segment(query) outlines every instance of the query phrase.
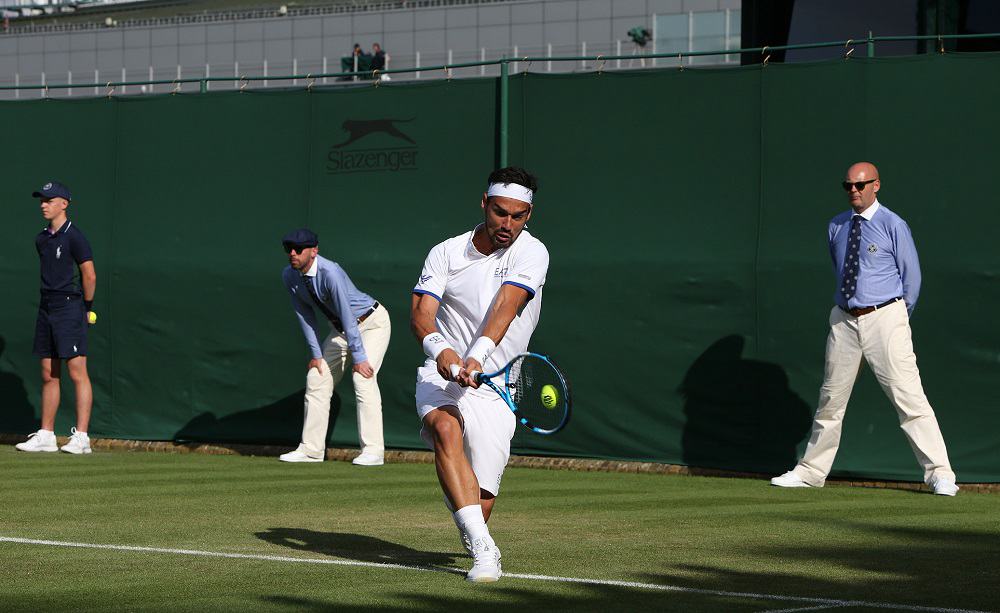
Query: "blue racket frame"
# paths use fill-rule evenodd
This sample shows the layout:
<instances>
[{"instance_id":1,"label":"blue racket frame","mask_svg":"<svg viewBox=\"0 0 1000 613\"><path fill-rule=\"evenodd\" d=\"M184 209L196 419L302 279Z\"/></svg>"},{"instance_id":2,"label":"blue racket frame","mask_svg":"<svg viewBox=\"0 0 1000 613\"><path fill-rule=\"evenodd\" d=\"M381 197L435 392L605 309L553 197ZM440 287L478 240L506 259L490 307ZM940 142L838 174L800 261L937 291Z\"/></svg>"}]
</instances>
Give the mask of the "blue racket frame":
<instances>
[{"instance_id":1,"label":"blue racket frame","mask_svg":"<svg viewBox=\"0 0 1000 613\"><path fill-rule=\"evenodd\" d=\"M526 352L516 356L501 370L488 374L480 373L476 374L476 381L487 385L492 389L503 399L520 423L535 433L543 435L551 435L563 429L569 421L571 414L572 401L570 385L561 370L549 356L531 352ZM563 416L558 425L553 428L547 429L536 426L519 413L517 406L505 389L509 389L511 369L512 365L523 357L532 357L540 359L549 364L557 375L562 387L562 393L560 399L563 409ZM499 387L493 380L498 378L503 375L504 388Z\"/></svg>"}]
</instances>

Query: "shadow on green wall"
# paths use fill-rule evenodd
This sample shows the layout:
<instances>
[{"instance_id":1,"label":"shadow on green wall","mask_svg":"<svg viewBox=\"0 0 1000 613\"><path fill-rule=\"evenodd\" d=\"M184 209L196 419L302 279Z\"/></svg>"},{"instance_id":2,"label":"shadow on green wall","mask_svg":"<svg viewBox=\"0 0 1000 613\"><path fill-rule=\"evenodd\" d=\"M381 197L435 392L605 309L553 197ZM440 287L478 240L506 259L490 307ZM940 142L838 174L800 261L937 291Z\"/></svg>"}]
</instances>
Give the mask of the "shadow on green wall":
<instances>
[{"instance_id":1,"label":"shadow on green wall","mask_svg":"<svg viewBox=\"0 0 1000 613\"><path fill-rule=\"evenodd\" d=\"M740 335L730 335L717 340L697 358L687 372L679 390L684 399L685 424L682 437L682 455L684 463L689 466L746 470L757 472L782 472L793 467L798 458L797 447L808 435L812 419L812 411L809 405L789 388L787 373L777 364L742 358L745 339Z\"/></svg>"},{"instance_id":2,"label":"shadow on green wall","mask_svg":"<svg viewBox=\"0 0 1000 613\"><path fill-rule=\"evenodd\" d=\"M38 418L35 413L34 407L29 403L27 392L22 379L14 373L0 371L0 432L15 434L25 434L36 431L38 427ZM5 339L0 335L0 364L2 364L2 358L6 345Z\"/></svg>"},{"instance_id":3,"label":"shadow on green wall","mask_svg":"<svg viewBox=\"0 0 1000 613\"><path fill-rule=\"evenodd\" d=\"M293 448L300 442L304 417L303 406L305 392L303 388L268 405L234 413L220 418L207 411L193 418L175 434L173 440L180 442L211 442L224 447L228 444L268 444L289 445ZM335 392L332 398L328 432L333 432L341 410L341 397Z\"/></svg>"}]
</instances>

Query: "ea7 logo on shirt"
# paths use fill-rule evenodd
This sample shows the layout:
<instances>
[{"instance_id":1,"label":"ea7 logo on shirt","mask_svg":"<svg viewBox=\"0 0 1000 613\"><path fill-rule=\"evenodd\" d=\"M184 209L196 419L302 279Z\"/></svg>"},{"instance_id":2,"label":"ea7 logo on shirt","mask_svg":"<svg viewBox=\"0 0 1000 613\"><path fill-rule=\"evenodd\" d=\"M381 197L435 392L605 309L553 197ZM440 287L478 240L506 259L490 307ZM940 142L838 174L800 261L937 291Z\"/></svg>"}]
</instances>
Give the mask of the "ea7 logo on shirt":
<instances>
[{"instance_id":1,"label":"ea7 logo on shirt","mask_svg":"<svg viewBox=\"0 0 1000 613\"><path fill-rule=\"evenodd\" d=\"M870 254L874 254L877 252L878 248L876 244L872 243L868 245L867 250Z\"/></svg>"},{"instance_id":2,"label":"ea7 logo on shirt","mask_svg":"<svg viewBox=\"0 0 1000 613\"><path fill-rule=\"evenodd\" d=\"M417 161L418 147L416 141L401 130L397 124L413 122L412 119L367 119L363 120L347 119L342 124L342 129L348 133L346 140L331 146L328 151L326 168L328 174L349 174L361 172L394 172L402 170L417 170ZM359 146L354 143L364 140ZM404 141L406 146L397 142Z\"/></svg>"}]
</instances>

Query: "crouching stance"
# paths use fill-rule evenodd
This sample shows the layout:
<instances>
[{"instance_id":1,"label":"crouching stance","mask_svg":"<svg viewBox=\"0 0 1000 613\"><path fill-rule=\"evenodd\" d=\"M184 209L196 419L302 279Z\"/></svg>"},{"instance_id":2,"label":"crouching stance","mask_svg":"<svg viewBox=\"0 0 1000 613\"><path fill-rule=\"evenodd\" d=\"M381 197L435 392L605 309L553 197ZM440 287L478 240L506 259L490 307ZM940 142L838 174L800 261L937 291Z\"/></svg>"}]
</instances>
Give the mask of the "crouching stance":
<instances>
[{"instance_id":1,"label":"crouching stance","mask_svg":"<svg viewBox=\"0 0 1000 613\"><path fill-rule=\"evenodd\" d=\"M500 553L487 527L499 490L516 424L513 414L495 393L473 381L473 372L494 372L525 350L538 321L549 256L543 244L523 229L532 212L532 199L537 187L536 179L522 169L511 167L492 172L480 203L486 219L473 230L436 245L428 255L412 297L411 328L429 358L417 371L416 404L422 424L421 437L434 451L437 474L448 506L474 564L466 578L475 582L494 582L501 577Z\"/></svg>"}]
</instances>

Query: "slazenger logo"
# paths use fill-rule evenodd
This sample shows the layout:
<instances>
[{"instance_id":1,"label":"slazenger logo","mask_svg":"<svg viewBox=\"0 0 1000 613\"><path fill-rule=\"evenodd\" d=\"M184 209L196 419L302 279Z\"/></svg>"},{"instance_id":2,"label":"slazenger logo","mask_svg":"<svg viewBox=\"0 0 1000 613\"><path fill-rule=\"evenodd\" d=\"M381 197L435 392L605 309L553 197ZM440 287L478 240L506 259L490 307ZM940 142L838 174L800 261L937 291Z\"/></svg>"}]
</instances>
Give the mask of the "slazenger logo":
<instances>
[{"instance_id":1,"label":"slazenger logo","mask_svg":"<svg viewBox=\"0 0 1000 613\"><path fill-rule=\"evenodd\" d=\"M420 275L418 285L422 285L423 284L432 278L432 275Z\"/></svg>"},{"instance_id":2,"label":"slazenger logo","mask_svg":"<svg viewBox=\"0 0 1000 613\"><path fill-rule=\"evenodd\" d=\"M61 246L57 246L56 254L56 258L59 259L61 258Z\"/></svg>"},{"instance_id":3,"label":"slazenger logo","mask_svg":"<svg viewBox=\"0 0 1000 613\"><path fill-rule=\"evenodd\" d=\"M330 147L327 157L327 174L347 174L361 172L371 172L409 170L416 170L418 149L416 141L400 129L396 124L413 122L414 118L400 119L346 120L341 126L347 134L346 140ZM371 148L351 147L357 142L379 133L409 144L396 146Z\"/></svg>"},{"instance_id":4,"label":"slazenger logo","mask_svg":"<svg viewBox=\"0 0 1000 613\"><path fill-rule=\"evenodd\" d=\"M44 185L42 189L44 190L48 190L52 188L52 183L50 182Z\"/></svg>"}]
</instances>

